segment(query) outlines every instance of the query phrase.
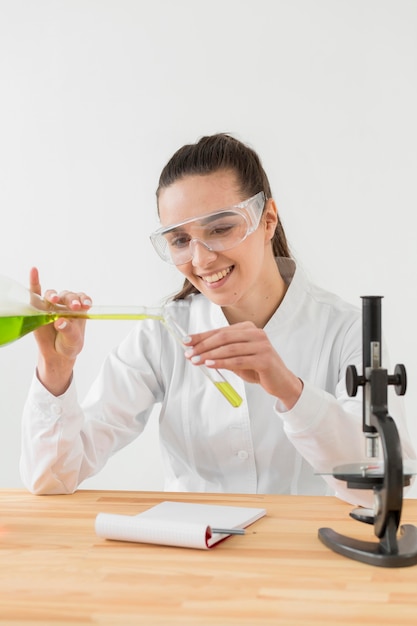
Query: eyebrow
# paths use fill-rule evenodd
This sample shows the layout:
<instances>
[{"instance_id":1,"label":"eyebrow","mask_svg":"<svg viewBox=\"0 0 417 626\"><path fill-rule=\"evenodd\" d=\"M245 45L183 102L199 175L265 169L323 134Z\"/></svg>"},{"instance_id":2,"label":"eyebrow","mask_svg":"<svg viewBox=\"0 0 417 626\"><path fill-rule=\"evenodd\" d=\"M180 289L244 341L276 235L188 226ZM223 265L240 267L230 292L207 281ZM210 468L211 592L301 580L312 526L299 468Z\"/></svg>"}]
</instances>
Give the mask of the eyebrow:
<instances>
[{"instance_id":1,"label":"eyebrow","mask_svg":"<svg viewBox=\"0 0 417 626\"><path fill-rule=\"evenodd\" d=\"M227 217L231 215L234 215L238 212L234 210L227 210L223 211L219 211L215 213L204 216L202 216L201 221L201 225L205 225L222 217ZM182 232L187 225L193 221L197 220L199 218L191 218L189 222L179 225L178 226L174 225L165 229L164 235L177 232Z\"/></svg>"}]
</instances>

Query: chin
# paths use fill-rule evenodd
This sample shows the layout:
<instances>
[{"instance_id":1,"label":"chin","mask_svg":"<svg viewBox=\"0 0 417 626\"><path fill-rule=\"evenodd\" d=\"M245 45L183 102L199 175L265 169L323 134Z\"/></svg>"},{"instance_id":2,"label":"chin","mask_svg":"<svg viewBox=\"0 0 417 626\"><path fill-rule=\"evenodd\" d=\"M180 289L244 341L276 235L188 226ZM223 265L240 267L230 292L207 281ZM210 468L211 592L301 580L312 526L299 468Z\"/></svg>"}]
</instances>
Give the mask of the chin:
<instances>
[{"instance_id":1,"label":"chin","mask_svg":"<svg viewBox=\"0 0 417 626\"><path fill-rule=\"evenodd\" d=\"M239 299L237 295L234 294L234 297L227 296L226 294L221 294L211 290L204 290L200 292L214 304L223 307L233 306L236 305Z\"/></svg>"}]
</instances>

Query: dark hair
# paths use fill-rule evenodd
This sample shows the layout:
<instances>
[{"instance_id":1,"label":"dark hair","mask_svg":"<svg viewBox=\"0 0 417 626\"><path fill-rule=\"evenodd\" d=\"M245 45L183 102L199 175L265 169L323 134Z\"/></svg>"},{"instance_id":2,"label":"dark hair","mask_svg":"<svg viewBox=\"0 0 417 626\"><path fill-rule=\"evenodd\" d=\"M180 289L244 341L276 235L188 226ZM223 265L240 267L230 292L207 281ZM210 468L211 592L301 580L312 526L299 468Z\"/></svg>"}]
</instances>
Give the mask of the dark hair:
<instances>
[{"instance_id":1,"label":"dark hair","mask_svg":"<svg viewBox=\"0 0 417 626\"><path fill-rule=\"evenodd\" d=\"M206 175L223 170L228 170L234 173L237 179L242 199L246 199L263 190L266 200L272 197L270 185L258 155L254 150L228 134L221 133L210 136L202 137L197 143L185 145L174 154L163 169L161 173L156 194L158 202L160 192L182 178L194 175ZM285 233L278 215L278 221L272 242L274 256L291 257ZM182 289L172 299L177 300L186 298L190 294L200 292L186 278Z\"/></svg>"}]
</instances>

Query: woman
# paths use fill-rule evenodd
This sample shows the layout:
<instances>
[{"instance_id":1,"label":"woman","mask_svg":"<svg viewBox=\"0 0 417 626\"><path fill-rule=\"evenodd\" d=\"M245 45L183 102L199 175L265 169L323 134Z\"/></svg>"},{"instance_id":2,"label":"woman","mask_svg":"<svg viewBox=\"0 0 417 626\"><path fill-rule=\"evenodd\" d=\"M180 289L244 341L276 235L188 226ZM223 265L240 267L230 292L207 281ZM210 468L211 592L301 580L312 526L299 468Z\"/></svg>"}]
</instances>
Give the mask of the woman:
<instances>
[{"instance_id":1,"label":"woman","mask_svg":"<svg viewBox=\"0 0 417 626\"><path fill-rule=\"evenodd\" d=\"M24 412L21 473L28 488L35 493L72 493L84 479L100 470L110 455L142 433L154 404L161 403L159 422L166 491L187 491L313 494L331 493L330 487L341 497L356 504L369 504L371 493L350 491L344 483L326 475L337 465L364 459L361 397L349 398L344 383L346 366L353 364L361 371L361 311L311 283L292 260L266 175L256 152L230 136L220 133L177 150L162 172L156 194L161 227L150 237L161 258L176 265L185 278L184 288L166 305L170 317L188 333L185 352L159 321L141 321L115 351L110 353L82 408L78 403L72 377L74 363L83 345L84 321L61 319L35 332L39 350L38 367ZM220 369L244 400L238 408L232 408L198 369L200 365ZM53 303L62 303L75 310L88 309L92 301L83 293L49 291L44 296ZM395 410L405 458L414 458L403 415ZM31 290L40 294L38 272L31 270Z\"/></svg>"}]
</instances>

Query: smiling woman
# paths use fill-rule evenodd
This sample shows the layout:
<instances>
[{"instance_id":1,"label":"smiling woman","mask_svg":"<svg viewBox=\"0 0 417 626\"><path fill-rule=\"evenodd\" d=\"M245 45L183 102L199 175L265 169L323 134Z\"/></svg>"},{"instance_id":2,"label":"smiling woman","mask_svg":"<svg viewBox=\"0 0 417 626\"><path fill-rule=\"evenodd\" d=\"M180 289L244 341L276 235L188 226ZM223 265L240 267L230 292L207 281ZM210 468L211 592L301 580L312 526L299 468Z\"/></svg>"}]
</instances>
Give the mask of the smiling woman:
<instances>
[{"instance_id":1,"label":"smiling woman","mask_svg":"<svg viewBox=\"0 0 417 626\"><path fill-rule=\"evenodd\" d=\"M265 200L265 192L260 189L256 195L242 201L243 192L238 173L230 170L214 170L209 173L182 177L159 191L159 215L164 227L161 234L177 228L176 224L183 224L180 253L167 242L170 255L195 291L204 294L223 308L223 312L229 322L252 320L257 326L264 326L279 304L285 292L285 285L278 271L271 243L275 233L278 218L274 201L270 197ZM220 237L216 228L219 219L228 225L230 234ZM235 145L229 138L221 137L226 151ZM236 207L234 227L230 233L231 207ZM215 228L214 233L212 229L207 233L207 223L208 215ZM182 292L176 297L183 298ZM220 141L218 137L210 139Z\"/></svg>"},{"instance_id":2,"label":"smiling woman","mask_svg":"<svg viewBox=\"0 0 417 626\"><path fill-rule=\"evenodd\" d=\"M72 368L83 345L84 326L75 319L62 328L58 322L35 332L39 349L38 371L24 411L22 473L26 485L36 493L71 493L85 479L100 470L112 454L142 433L155 404L161 403L159 431L167 491L191 491L314 494L334 493L356 504L370 504L372 495L350 490L331 476L331 467L363 458L362 401L347 395L345 381L346 365L362 365L361 311L310 282L292 258L265 171L255 151L229 135L219 133L177 150L162 171L157 192L160 227L151 237L156 250L165 261L175 264L185 279L184 288L165 305L171 319L187 333L181 346L156 320L144 320L109 355L84 405L78 404ZM225 370L244 402L233 408L202 375L200 367ZM44 297L53 303L88 310L91 301L85 293L48 291ZM400 404L395 412L405 458L415 458ZM41 292L37 271L31 273L32 292Z\"/></svg>"}]
</instances>

